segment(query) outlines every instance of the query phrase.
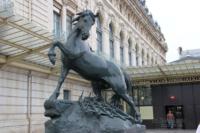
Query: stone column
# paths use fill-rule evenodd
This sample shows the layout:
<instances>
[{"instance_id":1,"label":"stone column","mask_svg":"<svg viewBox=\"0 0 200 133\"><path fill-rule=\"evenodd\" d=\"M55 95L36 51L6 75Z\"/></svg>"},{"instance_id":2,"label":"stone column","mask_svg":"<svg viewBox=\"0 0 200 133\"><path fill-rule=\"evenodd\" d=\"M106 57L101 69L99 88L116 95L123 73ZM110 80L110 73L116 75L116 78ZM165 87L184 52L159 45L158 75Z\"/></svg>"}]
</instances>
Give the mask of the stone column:
<instances>
[{"instance_id":1,"label":"stone column","mask_svg":"<svg viewBox=\"0 0 200 133\"><path fill-rule=\"evenodd\" d=\"M142 57L141 50L138 55L138 66L142 66Z\"/></svg>"},{"instance_id":2,"label":"stone column","mask_svg":"<svg viewBox=\"0 0 200 133\"><path fill-rule=\"evenodd\" d=\"M61 15L61 26L62 24L61 29L61 39L64 41L66 41L67 37L66 39L66 5L64 5L62 6Z\"/></svg>"},{"instance_id":3,"label":"stone column","mask_svg":"<svg viewBox=\"0 0 200 133\"><path fill-rule=\"evenodd\" d=\"M93 25L90 31L90 36L87 42L89 43L90 47L92 50L97 52L97 36L96 29L96 25L97 24Z\"/></svg>"},{"instance_id":4,"label":"stone column","mask_svg":"<svg viewBox=\"0 0 200 133\"><path fill-rule=\"evenodd\" d=\"M103 48L103 52L107 58L108 57L110 56L110 50L109 37L109 31L107 27L103 27L102 30L102 40Z\"/></svg>"},{"instance_id":5,"label":"stone column","mask_svg":"<svg viewBox=\"0 0 200 133\"><path fill-rule=\"evenodd\" d=\"M48 7L48 21L49 25L48 26L48 30L51 32L53 32L53 0L48 0L50 1L47 1L49 6Z\"/></svg>"},{"instance_id":6,"label":"stone column","mask_svg":"<svg viewBox=\"0 0 200 133\"><path fill-rule=\"evenodd\" d=\"M125 66L129 66L129 53L128 44L125 44L124 47L124 64Z\"/></svg>"},{"instance_id":7,"label":"stone column","mask_svg":"<svg viewBox=\"0 0 200 133\"><path fill-rule=\"evenodd\" d=\"M120 40L118 36L115 36L114 41L114 47L115 59L117 62L116 63L120 64Z\"/></svg>"},{"instance_id":8,"label":"stone column","mask_svg":"<svg viewBox=\"0 0 200 133\"><path fill-rule=\"evenodd\" d=\"M132 55L132 66L136 66L136 52L137 51L133 50Z\"/></svg>"}]
</instances>

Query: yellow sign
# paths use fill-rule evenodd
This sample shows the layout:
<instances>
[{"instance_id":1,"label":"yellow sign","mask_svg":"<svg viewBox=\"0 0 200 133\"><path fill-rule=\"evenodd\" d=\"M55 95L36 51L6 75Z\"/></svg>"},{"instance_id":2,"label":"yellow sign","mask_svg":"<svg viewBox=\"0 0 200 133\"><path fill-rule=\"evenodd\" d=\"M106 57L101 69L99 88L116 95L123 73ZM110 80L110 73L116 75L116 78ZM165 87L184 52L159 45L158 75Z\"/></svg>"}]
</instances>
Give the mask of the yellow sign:
<instances>
[{"instance_id":1,"label":"yellow sign","mask_svg":"<svg viewBox=\"0 0 200 133\"><path fill-rule=\"evenodd\" d=\"M152 120L153 118L153 106L142 106L144 107L140 107L141 118L144 120Z\"/></svg>"}]
</instances>

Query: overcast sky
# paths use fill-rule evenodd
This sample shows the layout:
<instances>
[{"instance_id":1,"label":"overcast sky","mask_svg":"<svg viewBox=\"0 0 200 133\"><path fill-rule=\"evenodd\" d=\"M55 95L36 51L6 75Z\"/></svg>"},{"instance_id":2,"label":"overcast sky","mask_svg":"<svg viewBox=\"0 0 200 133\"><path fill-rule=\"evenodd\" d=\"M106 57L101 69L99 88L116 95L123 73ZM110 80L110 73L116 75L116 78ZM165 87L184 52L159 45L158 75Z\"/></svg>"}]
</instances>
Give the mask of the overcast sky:
<instances>
[{"instance_id":1,"label":"overcast sky","mask_svg":"<svg viewBox=\"0 0 200 133\"><path fill-rule=\"evenodd\" d=\"M165 37L169 49L167 55L167 62L169 62L178 59L178 51L177 49L180 45L184 50L191 49L196 49L200 48L200 0L146 0L146 4L149 9L149 10L153 15L154 20L156 20L161 27L161 30Z\"/></svg>"}]
</instances>

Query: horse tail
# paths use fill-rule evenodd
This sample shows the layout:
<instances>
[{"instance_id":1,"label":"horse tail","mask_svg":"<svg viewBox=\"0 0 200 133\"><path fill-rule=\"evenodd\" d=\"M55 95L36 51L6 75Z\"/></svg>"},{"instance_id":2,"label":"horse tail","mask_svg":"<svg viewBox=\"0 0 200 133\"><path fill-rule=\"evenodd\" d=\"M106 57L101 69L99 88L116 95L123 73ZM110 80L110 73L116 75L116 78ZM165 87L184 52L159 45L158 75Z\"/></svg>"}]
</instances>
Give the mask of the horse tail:
<instances>
[{"instance_id":1,"label":"horse tail","mask_svg":"<svg viewBox=\"0 0 200 133\"><path fill-rule=\"evenodd\" d=\"M127 73L128 72L124 72L126 71L122 69L122 70L124 77L127 88L127 92L130 92L132 89L132 85L130 77ZM111 104L117 107L120 107L120 103L119 105L121 97L116 94L114 94L111 98Z\"/></svg>"},{"instance_id":2,"label":"horse tail","mask_svg":"<svg viewBox=\"0 0 200 133\"><path fill-rule=\"evenodd\" d=\"M127 90L129 93L132 89L132 85L133 87L130 76L127 74L127 71L126 73L124 69L123 71L124 77L127 88Z\"/></svg>"},{"instance_id":3,"label":"horse tail","mask_svg":"<svg viewBox=\"0 0 200 133\"><path fill-rule=\"evenodd\" d=\"M55 44L53 43L48 52L48 56L50 61L54 66L56 62L56 57L55 48Z\"/></svg>"}]
</instances>

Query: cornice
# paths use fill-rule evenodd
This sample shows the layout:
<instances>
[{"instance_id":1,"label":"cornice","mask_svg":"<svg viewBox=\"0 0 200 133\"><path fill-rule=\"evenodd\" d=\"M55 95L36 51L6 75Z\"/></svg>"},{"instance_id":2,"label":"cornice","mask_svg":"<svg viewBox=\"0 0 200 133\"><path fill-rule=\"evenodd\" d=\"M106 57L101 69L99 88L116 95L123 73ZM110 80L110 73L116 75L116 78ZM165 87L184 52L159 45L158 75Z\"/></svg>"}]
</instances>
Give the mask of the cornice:
<instances>
[{"instance_id":1,"label":"cornice","mask_svg":"<svg viewBox=\"0 0 200 133\"><path fill-rule=\"evenodd\" d=\"M160 39L156 33L159 32L159 36L163 36L161 37L164 38L162 33L155 28L155 27L150 21L148 17L142 8L140 4L137 0L125 0L130 3L127 4L131 6L131 7L134 11L138 18L140 18L140 20L145 20L143 21L142 22L146 28L147 29L149 30L152 35L155 39L166 52L167 50L168 49L164 46L163 45L161 41L160 40Z\"/></svg>"},{"instance_id":2,"label":"cornice","mask_svg":"<svg viewBox=\"0 0 200 133\"><path fill-rule=\"evenodd\" d=\"M62 0L63 4L67 5L68 7L72 8L72 10L76 11L77 7L78 9L77 1L75 0Z\"/></svg>"},{"instance_id":3,"label":"cornice","mask_svg":"<svg viewBox=\"0 0 200 133\"><path fill-rule=\"evenodd\" d=\"M112 3L111 3L107 0L103 0L103 3L109 8L113 10L116 15L116 16L120 17L121 21L122 19L125 24L126 25L127 25L132 28L132 29L136 35L137 36L139 36L145 43L149 45L149 47L151 47L156 54L157 52L157 56L158 54L161 58L165 58L164 55L163 55L156 50L155 50L153 46L152 45L154 44L150 45L151 43L147 41L144 37L144 36L141 35L137 29L133 26L131 24L127 19L123 16L122 15L115 7L113 7ZM153 37L153 34L151 34L155 41L158 42L159 46L161 46L163 48L160 41L158 40L157 39L154 35ZM107 13L110 14L114 14L111 12ZM153 31L149 30L150 33L153 33L151 32ZM139 11L135 9L137 12Z\"/></svg>"}]
</instances>

